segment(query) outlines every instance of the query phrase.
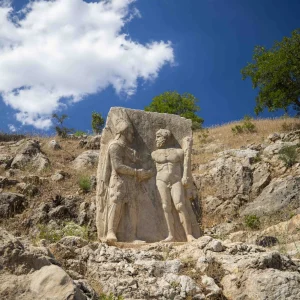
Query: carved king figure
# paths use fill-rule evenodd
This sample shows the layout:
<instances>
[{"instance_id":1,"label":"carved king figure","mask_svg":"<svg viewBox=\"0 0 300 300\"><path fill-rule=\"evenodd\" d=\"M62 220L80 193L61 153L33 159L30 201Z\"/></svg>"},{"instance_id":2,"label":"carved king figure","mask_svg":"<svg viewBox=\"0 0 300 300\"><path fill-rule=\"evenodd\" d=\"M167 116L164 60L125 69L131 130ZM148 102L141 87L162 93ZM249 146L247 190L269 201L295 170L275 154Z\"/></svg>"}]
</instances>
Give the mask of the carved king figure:
<instances>
[{"instance_id":1,"label":"carved king figure","mask_svg":"<svg viewBox=\"0 0 300 300\"><path fill-rule=\"evenodd\" d=\"M166 220L168 231L168 236L164 241L169 242L175 240L175 236L174 219L172 213L172 201L178 213L186 235L187 241L191 241L195 240L192 234L192 229L191 222L186 205L186 202L184 186L187 186L189 180L188 176L189 164L189 153L180 148L171 148L167 146L171 136L171 132L166 129L161 129L156 132L156 145L158 149L154 151L151 155L156 164L157 173L156 178L156 183L162 202L163 209Z\"/></svg>"},{"instance_id":2,"label":"carved king figure","mask_svg":"<svg viewBox=\"0 0 300 300\"><path fill-rule=\"evenodd\" d=\"M129 147L133 140L133 127L129 121L122 119L118 119L115 124L116 130L116 137L108 146L105 166L103 171L103 175L100 184L100 190L99 192L102 203L100 203L100 211L105 216L106 222L104 222L107 227L104 229L107 241L117 241L117 231L125 205L128 205L129 218L131 223L133 242L142 242L137 239L137 207L138 185L140 181L150 178L153 175L151 171L136 168L137 162L137 158L136 151Z\"/></svg>"}]
</instances>

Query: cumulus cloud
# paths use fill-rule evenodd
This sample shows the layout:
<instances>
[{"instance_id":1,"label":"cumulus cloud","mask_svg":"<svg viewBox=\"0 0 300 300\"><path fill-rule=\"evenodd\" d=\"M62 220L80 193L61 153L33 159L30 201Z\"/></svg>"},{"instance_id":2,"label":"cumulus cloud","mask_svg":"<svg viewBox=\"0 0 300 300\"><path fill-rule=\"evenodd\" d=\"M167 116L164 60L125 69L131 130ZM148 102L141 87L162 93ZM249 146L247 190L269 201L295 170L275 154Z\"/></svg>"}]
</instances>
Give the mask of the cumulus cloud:
<instances>
[{"instance_id":1,"label":"cumulus cloud","mask_svg":"<svg viewBox=\"0 0 300 300\"><path fill-rule=\"evenodd\" d=\"M81 101L87 95L99 92L112 85L117 93L131 96L136 92L138 79L149 80L155 79L163 65L174 61L174 55L171 43L163 41L153 41L146 44L141 44L131 39L129 35L122 33L123 26L135 17L140 17L138 10L132 7L133 0L115 0L92 2L88 3L82 0L41 0L29 2L20 12L15 12L7 0L0 3L0 93L5 103L17 111L16 117L22 124L31 125L41 129L48 129L51 125L50 115L55 111L71 103Z\"/></svg>"}]
</instances>

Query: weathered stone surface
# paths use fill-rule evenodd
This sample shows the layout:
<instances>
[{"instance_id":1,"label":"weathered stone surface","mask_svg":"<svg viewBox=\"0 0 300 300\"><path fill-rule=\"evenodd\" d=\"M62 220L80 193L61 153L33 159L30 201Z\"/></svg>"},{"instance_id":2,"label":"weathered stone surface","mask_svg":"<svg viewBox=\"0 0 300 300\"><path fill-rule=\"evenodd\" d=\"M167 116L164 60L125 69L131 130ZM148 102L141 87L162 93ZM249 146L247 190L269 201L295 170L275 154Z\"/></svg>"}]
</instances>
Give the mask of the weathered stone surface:
<instances>
[{"instance_id":1,"label":"weathered stone surface","mask_svg":"<svg viewBox=\"0 0 300 300\"><path fill-rule=\"evenodd\" d=\"M87 149L95 150L99 150L100 148L101 139L101 135L95 135L97 136L92 136L86 143L84 147Z\"/></svg>"},{"instance_id":2,"label":"weathered stone surface","mask_svg":"<svg viewBox=\"0 0 300 300\"><path fill-rule=\"evenodd\" d=\"M31 275L30 286L30 290L32 294L35 299L44 299L55 300L59 299L82 300L86 300L86 297L75 284L65 271L59 267L54 265L45 266Z\"/></svg>"},{"instance_id":3,"label":"weathered stone surface","mask_svg":"<svg viewBox=\"0 0 300 300\"><path fill-rule=\"evenodd\" d=\"M8 218L12 217L16 214L20 213L25 209L26 205L26 201L25 197L21 194L6 192L8 193L0 193L0 218Z\"/></svg>"},{"instance_id":4,"label":"weathered stone surface","mask_svg":"<svg viewBox=\"0 0 300 300\"><path fill-rule=\"evenodd\" d=\"M39 299L51 299L55 300L60 299L87 300L82 291L76 286L74 281L70 278L64 270L53 264L58 264L48 249L44 247L33 247L25 244L20 241L1 228L0 229L0 295L1 299L22 299L26 300Z\"/></svg>"},{"instance_id":5,"label":"weathered stone surface","mask_svg":"<svg viewBox=\"0 0 300 300\"><path fill-rule=\"evenodd\" d=\"M27 166L34 168L38 171L40 171L44 169L49 166L50 163L48 158L41 152L39 142L34 140L28 140L27 142L21 145L17 151L17 153L12 162L11 165L12 168L19 168L21 169Z\"/></svg>"},{"instance_id":6,"label":"weathered stone surface","mask_svg":"<svg viewBox=\"0 0 300 300\"><path fill-rule=\"evenodd\" d=\"M274 213L286 208L294 209L300 207L300 177L294 177L290 176L285 178L280 178L272 180L271 182L252 203L249 203L241 213L241 215L249 215L253 214L258 216L267 215Z\"/></svg>"},{"instance_id":7,"label":"weathered stone surface","mask_svg":"<svg viewBox=\"0 0 300 300\"><path fill-rule=\"evenodd\" d=\"M74 168L78 170L90 168L96 166L98 161L99 153L98 151L94 150L88 150L79 155L72 163L73 167Z\"/></svg>"},{"instance_id":8,"label":"weathered stone surface","mask_svg":"<svg viewBox=\"0 0 300 300\"><path fill-rule=\"evenodd\" d=\"M48 147L53 150L60 150L61 148L60 144L55 140L51 140L48 144Z\"/></svg>"},{"instance_id":9,"label":"weathered stone surface","mask_svg":"<svg viewBox=\"0 0 300 300\"><path fill-rule=\"evenodd\" d=\"M156 148L156 132L160 129L168 129L172 133L168 150L177 149L181 154L172 161L160 162L166 164L160 168L166 170L167 163L172 170L173 178L167 180L170 186L179 185L176 195L187 193L190 189L183 190L181 180L184 174L180 174L183 167L184 138L191 138L191 121L174 115L153 113L143 111L119 108L112 108L108 114L106 126L102 133L100 155L98 169L97 206L97 225L99 238L114 241L118 240L123 241L157 241L166 238L169 232L167 228L160 195L158 192L155 175L156 171L155 163L151 158L151 154ZM181 223L188 218L194 235L199 236L200 232L197 221L187 197L179 196L185 201L173 199L175 194L171 195L169 188L165 192L169 200L166 208L165 215L171 213L174 221L176 240L181 241L186 240L187 236ZM161 177L162 185L166 180ZM169 172L163 171L165 177ZM158 165L158 159L154 160ZM181 221L179 221L179 213Z\"/></svg>"}]
</instances>

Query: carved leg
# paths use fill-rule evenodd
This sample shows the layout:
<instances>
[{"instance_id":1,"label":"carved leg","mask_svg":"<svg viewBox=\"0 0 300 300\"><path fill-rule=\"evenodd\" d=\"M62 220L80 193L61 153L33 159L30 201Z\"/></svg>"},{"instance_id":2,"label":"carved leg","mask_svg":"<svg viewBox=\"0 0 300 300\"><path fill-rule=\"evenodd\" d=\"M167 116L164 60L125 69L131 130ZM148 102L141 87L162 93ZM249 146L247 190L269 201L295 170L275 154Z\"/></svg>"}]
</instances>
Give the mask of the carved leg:
<instances>
[{"instance_id":1,"label":"carved leg","mask_svg":"<svg viewBox=\"0 0 300 300\"><path fill-rule=\"evenodd\" d=\"M137 220L138 222L137 215L137 210L136 199L131 199L131 201L128 206L129 210L129 218L131 222L132 230L133 242L136 243L145 243L145 241L139 240L137 237Z\"/></svg>"},{"instance_id":2,"label":"carved leg","mask_svg":"<svg viewBox=\"0 0 300 300\"><path fill-rule=\"evenodd\" d=\"M179 217L185 231L187 239L188 242L192 241L196 240L195 239L192 234L191 222L185 205L184 190L182 185L181 182L176 182L172 187L171 192L172 198L174 202L175 207L179 214Z\"/></svg>"},{"instance_id":3,"label":"carved leg","mask_svg":"<svg viewBox=\"0 0 300 300\"><path fill-rule=\"evenodd\" d=\"M164 241L166 242L170 242L175 241L174 221L172 213L171 195L170 190L166 183L160 180L157 180L156 184L162 201L162 204L166 221L168 230L168 236Z\"/></svg>"},{"instance_id":4,"label":"carved leg","mask_svg":"<svg viewBox=\"0 0 300 300\"><path fill-rule=\"evenodd\" d=\"M117 230L121 217L122 205L123 207L122 203L112 203L110 206L108 214L108 230L106 239L109 241L116 242L117 240L116 234Z\"/></svg>"}]
</instances>

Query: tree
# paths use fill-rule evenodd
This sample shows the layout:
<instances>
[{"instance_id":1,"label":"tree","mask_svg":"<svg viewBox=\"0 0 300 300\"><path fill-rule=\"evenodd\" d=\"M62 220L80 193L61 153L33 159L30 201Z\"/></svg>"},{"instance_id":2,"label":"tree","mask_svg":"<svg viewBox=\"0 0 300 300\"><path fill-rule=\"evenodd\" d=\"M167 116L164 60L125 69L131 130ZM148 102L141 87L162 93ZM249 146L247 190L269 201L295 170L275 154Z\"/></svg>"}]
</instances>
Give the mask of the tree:
<instances>
[{"instance_id":1,"label":"tree","mask_svg":"<svg viewBox=\"0 0 300 300\"><path fill-rule=\"evenodd\" d=\"M102 131L105 124L105 120L100 113L94 112L92 112L92 129L95 134L100 134Z\"/></svg>"},{"instance_id":2,"label":"tree","mask_svg":"<svg viewBox=\"0 0 300 300\"><path fill-rule=\"evenodd\" d=\"M149 106L145 107L145 111L164 113L174 114L179 115L188 119L191 119L193 124L193 129L200 129L204 120L195 114L200 110L200 107L195 104L199 101L196 97L189 93L185 93L181 95L175 91L169 91L161 94L153 98Z\"/></svg>"},{"instance_id":3,"label":"tree","mask_svg":"<svg viewBox=\"0 0 300 300\"><path fill-rule=\"evenodd\" d=\"M288 107L292 106L300 114L300 29L297 30L293 31L291 37L284 37L282 41L273 43L275 44L268 50L264 47L260 46L255 46L252 58L253 62L249 63L241 71L243 80L250 76L253 86L253 88L259 88L259 93L256 99L256 105L255 110L256 114L262 112L264 108L268 108L269 111L274 111L280 109L287 111Z\"/></svg>"},{"instance_id":4,"label":"tree","mask_svg":"<svg viewBox=\"0 0 300 300\"><path fill-rule=\"evenodd\" d=\"M66 138L68 134L73 133L74 131L74 129L71 129L64 126L63 124L65 120L68 116L65 114L64 114L60 116L58 114L54 113L53 115L52 113L52 118L53 118L56 124L55 128L57 135L63 138Z\"/></svg>"}]
</instances>

